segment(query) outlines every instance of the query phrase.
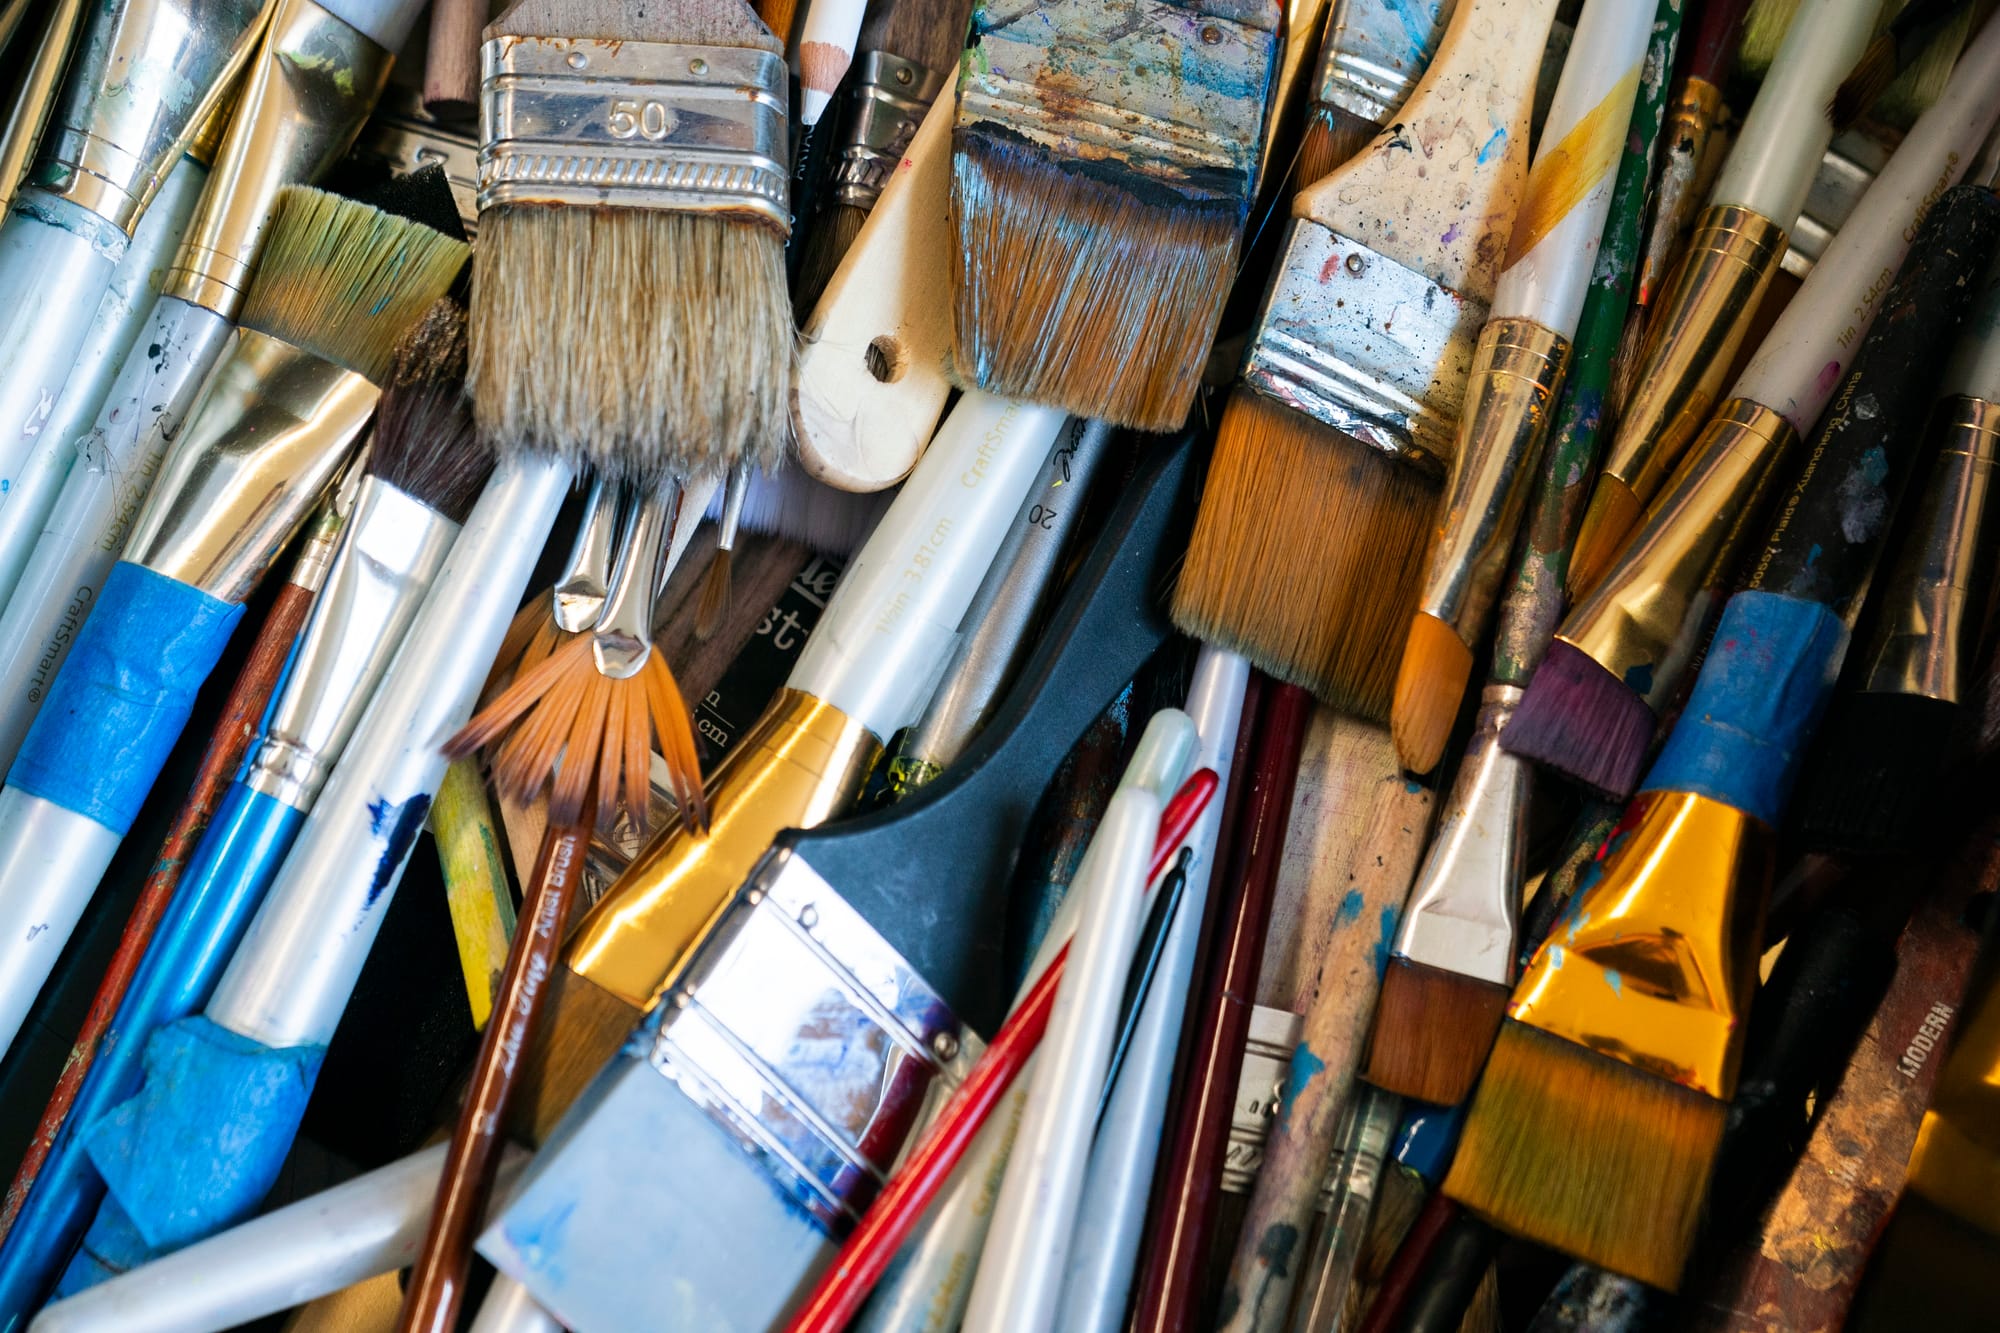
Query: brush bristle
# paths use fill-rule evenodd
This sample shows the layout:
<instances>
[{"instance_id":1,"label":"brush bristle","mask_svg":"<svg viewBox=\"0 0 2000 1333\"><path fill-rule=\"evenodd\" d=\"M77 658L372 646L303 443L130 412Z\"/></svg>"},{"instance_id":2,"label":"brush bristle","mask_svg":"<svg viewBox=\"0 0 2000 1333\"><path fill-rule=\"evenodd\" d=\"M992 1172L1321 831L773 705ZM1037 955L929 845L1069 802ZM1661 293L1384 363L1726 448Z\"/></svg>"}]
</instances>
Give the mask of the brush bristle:
<instances>
[{"instance_id":1,"label":"brush bristle","mask_svg":"<svg viewBox=\"0 0 2000 1333\"><path fill-rule=\"evenodd\" d=\"M1752 0L1742 25L1738 49L1738 64L1747 75L1761 79L1771 64L1780 45L1796 14L1801 0Z\"/></svg>"},{"instance_id":2,"label":"brush bristle","mask_svg":"<svg viewBox=\"0 0 2000 1333\"><path fill-rule=\"evenodd\" d=\"M1601 475L1591 495L1574 546L1569 568L1567 591L1571 605L1583 601L1612 570L1644 517L1644 509L1631 488L1613 476Z\"/></svg>"},{"instance_id":3,"label":"brush bristle","mask_svg":"<svg viewBox=\"0 0 2000 1333\"><path fill-rule=\"evenodd\" d=\"M2000 1239L1909 1190L1905 1191L1876 1244L1853 1312L1845 1326L1849 1333L1907 1333L1914 1328L1926 1333L1992 1333L1996 1311L1995 1275L2000 1273Z\"/></svg>"},{"instance_id":4,"label":"brush bristle","mask_svg":"<svg viewBox=\"0 0 2000 1333\"><path fill-rule=\"evenodd\" d=\"M373 474L454 522L463 523L491 472L493 456L474 430L464 384L466 357L466 318L464 308L449 297L439 300L398 344L392 376L380 399L368 465Z\"/></svg>"},{"instance_id":5,"label":"brush bristle","mask_svg":"<svg viewBox=\"0 0 2000 1333\"><path fill-rule=\"evenodd\" d=\"M1505 1014L1509 988L1396 957L1385 972L1377 1002L1365 1078L1384 1090L1440 1105L1457 1105L1470 1093L1486 1061Z\"/></svg>"},{"instance_id":6,"label":"brush bristle","mask_svg":"<svg viewBox=\"0 0 2000 1333\"><path fill-rule=\"evenodd\" d=\"M782 239L774 229L741 220L632 208L508 206L482 214L479 259L474 268L469 379L479 429L495 442L591 465L606 475L658 486L678 476L727 472L740 458L768 468L780 462L787 437L794 348Z\"/></svg>"},{"instance_id":7,"label":"brush bristle","mask_svg":"<svg viewBox=\"0 0 2000 1333\"><path fill-rule=\"evenodd\" d=\"M556 626L551 612L552 592L546 588L532 596L518 609L503 638L484 686L480 702L483 707L515 677L543 661L574 636Z\"/></svg>"},{"instance_id":8,"label":"brush bristle","mask_svg":"<svg viewBox=\"0 0 2000 1333\"><path fill-rule=\"evenodd\" d=\"M551 973L537 1035L522 1060L520 1085L513 1101L513 1137L539 1147L554 1130L569 1107L618 1050L643 1013L565 966L556 966Z\"/></svg>"},{"instance_id":9,"label":"brush bristle","mask_svg":"<svg viewBox=\"0 0 2000 1333\"><path fill-rule=\"evenodd\" d=\"M1392 734L1400 763L1408 771L1420 774L1431 772L1441 760L1474 666L1472 652L1447 623L1421 611L1412 620L1395 686L1391 712Z\"/></svg>"},{"instance_id":10,"label":"brush bristle","mask_svg":"<svg viewBox=\"0 0 2000 1333\"><path fill-rule=\"evenodd\" d=\"M1352 158L1370 143L1380 129L1376 124L1339 108L1323 104L1314 104L1302 137L1295 174L1296 183L1300 188L1315 183Z\"/></svg>"},{"instance_id":11,"label":"brush bristle","mask_svg":"<svg viewBox=\"0 0 2000 1333\"><path fill-rule=\"evenodd\" d=\"M697 601L694 625L694 631L698 640L705 642L712 638L720 626L728 610L730 598L732 552L719 548L714 554L704 575Z\"/></svg>"},{"instance_id":12,"label":"brush bristle","mask_svg":"<svg viewBox=\"0 0 2000 1333\"><path fill-rule=\"evenodd\" d=\"M1518 1022L1504 1022L1472 1103L1445 1187L1446 1193L1500 1228L1669 1291L1676 1289L1696 1232L1727 1113L1726 1104Z\"/></svg>"},{"instance_id":13,"label":"brush bristle","mask_svg":"<svg viewBox=\"0 0 2000 1333\"><path fill-rule=\"evenodd\" d=\"M1334 708L1371 720L1385 721L1421 574L1421 556L1438 501L1439 485L1415 469L1246 388L1229 397L1173 605L1173 620L1185 633L1240 653L1273 677L1305 687Z\"/></svg>"},{"instance_id":14,"label":"brush bristle","mask_svg":"<svg viewBox=\"0 0 2000 1333\"><path fill-rule=\"evenodd\" d=\"M242 326L268 335L383 384L390 377L398 341L452 285L470 247L424 225L348 199L301 185L280 190L256 275L246 295Z\"/></svg>"},{"instance_id":15,"label":"brush bristle","mask_svg":"<svg viewBox=\"0 0 2000 1333\"><path fill-rule=\"evenodd\" d=\"M786 466L773 473L751 472L739 520L742 530L775 536L833 555L851 556L862 546L896 493L893 487L873 493L852 493L820 483L796 466ZM723 509L726 487L716 489L706 516L719 521Z\"/></svg>"},{"instance_id":16,"label":"brush bristle","mask_svg":"<svg viewBox=\"0 0 2000 1333\"><path fill-rule=\"evenodd\" d=\"M1871 40L1858 62L1836 89L1826 112L1837 130L1847 128L1870 107L1896 75L1896 51L1894 36L1884 31Z\"/></svg>"},{"instance_id":17,"label":"brush bristle","mask_svg":"<svg viewBox=\"0 0 2000 1333\"><path fill-rule=\"evenodd\" d=\"M844 204L836 204L829 207L820 215L806 239L795 300L797 311L802 317L816 305L842 260L852 246L868 216L867 210Z\"/></svg>"},{"instance_id":18,"label":"brush bristle","mask_svg":"<svg viewBox=\"0 0 2000 1333\"><path fill-rule=\"evenodd\" d=\"M1642 696L1578 648L1559 639L1552 642L1500 739L1504 749L1559 772L1612 800L1628 799L1637 783L1657 722Z\"/></svg>"},{"instance_id":19,"label":"brush bristle","mask_svg":"<svg viewBox=\"0 0 2000 1333\"><path fill-rule=\"evenodd\" d=\"M1072 413L1153 432L1177 429L1189 413L1232 281L1248 201L1225 197L1199 198L1115 177L1107 168L1059 159L1038 146L962 130L955 134L951 212L958 239L954 350L958 368L983 390L1062 407Z\"/></svg>"},{"instance_id":20,"label":"brush bristle","mask_svg":"<svg viewBox=\"0 0 2000 1333\"><path fill-rule=\"evenodd\" d=\"M1914 851L1926 832L1925 817L1938 801L1940 779L1962 711L1957 703L1913 694L1865 692L1839 699L1822 729L1813 761L1805 767L1798 803L1800 828L1809 850L1866 854Z\"/></svg>"}]
</instances>

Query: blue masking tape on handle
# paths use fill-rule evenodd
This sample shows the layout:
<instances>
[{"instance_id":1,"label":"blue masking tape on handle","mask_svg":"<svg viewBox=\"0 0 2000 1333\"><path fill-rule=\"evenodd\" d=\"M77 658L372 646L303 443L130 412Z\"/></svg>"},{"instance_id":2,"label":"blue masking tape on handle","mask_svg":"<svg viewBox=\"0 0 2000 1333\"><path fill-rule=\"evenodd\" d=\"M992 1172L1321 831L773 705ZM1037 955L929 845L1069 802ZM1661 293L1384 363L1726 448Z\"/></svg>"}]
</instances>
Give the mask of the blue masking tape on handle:
<instances>
[{"instance_id":1,"label":"blue masking tape on handle","mask_svg":"<svg viewBox=\"0 0 2000 1333\"><path fill-rule=\"evenodd\" d=\"M149 1040L145 1054L146 1082L139 1094L98 1120L86 1133L86 1148L113 1198L144 1242L157 1253L180 1248L250 1216L269 1191L292 1144L326 1050L318 1045L274 1050L196 1015L158 1029Z\"/></svg>"},{"instance_id":2,"label":"blue masking tape on handle","mask_svg":"<svg viewBox=\"0 0 2000 1333\"><path fill-rule=\"evenodd\" d=\"M1848 639L1847 626L1822 603L1761 591L1737 592L1726 608L1686 708L1640 790L1691 792L1726 803L1774 827L1780 822L1803 750L1823 713L1840 670Z\"/></svg>"},{"instance_id":3,"label":"blue masking tape on handle","mask_svg":"<svg viewBox=\"0 0 2000 1333\"><path fill-rule=\"evenodd\" d=\"M84 816L121 835L127 832L187 719L196 693L212 670L244 608L137 565L119 561L106 580L96 608L84 626L7 774L6 784Z\"/></svg>"},{"instance_id":4,"label":"blue masking tape on handle","mask_svg":"<svg viewBox=\"0 0 2000 1333\"><path fill-rule=\"evenodd\" d=\"M1442 1106L1411 1102L1406 1107L1404 1118L1393 1144L1393 1157L1399 1165L1414 1172L1433 1188L1441 1181L1451 1162L1458 1141L1464 1110L1463 1106Z\"/></svg>"}]
</instances>

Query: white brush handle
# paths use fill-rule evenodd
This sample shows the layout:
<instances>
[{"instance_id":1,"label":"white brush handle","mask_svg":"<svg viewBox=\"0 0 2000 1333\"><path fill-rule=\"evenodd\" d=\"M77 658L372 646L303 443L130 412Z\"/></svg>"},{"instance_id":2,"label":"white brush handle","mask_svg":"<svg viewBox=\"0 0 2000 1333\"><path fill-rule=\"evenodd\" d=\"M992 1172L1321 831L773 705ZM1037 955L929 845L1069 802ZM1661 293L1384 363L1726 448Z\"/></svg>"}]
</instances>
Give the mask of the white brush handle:
<instances>
[{"instance_id":1,"label":"white brush handle","mask_svg":"<svg viewBox=\"0 0 2000 1333\"><path fill-rule=\"evenodd\" d=\"M1528 176L1509 246L1508 262L1498 281L1489 316L1527 319L1573 339L1591 276L1625 142L1656 6L1644 0L1589 0L1576 29Z\"/></svg>"},{"instance_id":2,"label":"white brush handle","mask_svg":"<svg viewBox=\"0 0 2000 1333\"><path fill-rule=\"evenodd\" d=\"M317 0L320 6L389 52L401 52L406 45L418 17L426 7L425 0Z\"/></svg>"},{"instance_id":3,"label":"white brush handle","mask_svg":"<svg viewBox=\"0 0 2000 1333\"><path fill-rule=\"evenodd\" d=\"M950 139L954 112L951 97L935 101L806 324L797 375L797 445L801 467L817 480L847 491L876 491L901 480L920 455L950 394L952 318L949 266L953 243L949 220ZM887 365L887 378L879 378L870 361Z\"/></svg>"},{"instance_id":4,"label":"white brush handle","mask_svg":"<svg viewBox=\"0 0 2000 1333\"><path fill-rule=\"evenodd\" d=\"M1836 88L1854 67L1873 32L1880 0L1801 0L1712 191L1710 203L1743 206L1789 231L1795 224L1834 132L1827 110Z\"/></svg>"},{"instance_id":5,"label":"white brush handle","mask_svg":"<svg viewBox=\"0 0 2000 1333\"><path fill-rule=\"evenodd\" d=\"M1733 388L1732 396L1748 398L1781 413L1803 437L1809 433L1854 357L1929 204L1959 178L2000 115L2000 23L1989 20L1962 54L1938 100L1919 119L1840 228Z\"/></svg>"},{"instance_id":6,"label":"white brush handle","mask_svg":"<svg viewBox=\"0 0 2000 1333\"><path fill-rule=\"evenodd\" d=\"M800 85L800 120L803 127L817 125L852 60L857 39L867 6L866 0L813 0L805 12L797 56ZM778 33L782 41L788 34Z\"/></svg>"},{"instance_id":7,"label":"white brush handle","mask_svg":"<svg viewBox=\"0 0 2000 1333\"><path fill-rule=\"evenodd\" d=\"M29 189L0 226L0 487L10 487L39 440L127 244L121 231L84 210Z\"/></svg>"},{"instance_id":8,"label":"white brush handle","mask_svg":"<svg viewBox=\"0 0 2000 1333\"><path fill-rule=\"evenodd\" d=\"M563 1333L563 1326L536 1302L526 1288L505 1273L497 1273L469 1333Z\"/></svg>"},{"instance_id":9,"label":"white brush handle","mask_svg":"<svg viewBox=\"0 0 2000 1333\"><path fill-rule=\"evenodd\" d=\"M7 890L0 898L0 1052L8 1050L122 840L121 835L87 817L10 786L0 789L0 882Z\"/></svg>"},{"instance_id":10,"label":"white brush handle","mask_svg":"<svg viewBox=\"0 0 2000 1333\"><path fill-rule=\"evenodd\" d=\"M1295 197L1293 215L1314 221L1468 298L1490 302L1524 183L1533 94L1557 0L1459 0L1435 57L1391 126L1358 155Z\"/></svg>"},{"instance_id":11,"label":"white brush handle","mask_svg":"<svg viewBox=\"0 0 2000 1333\"><path fill-rule=\"evenodd\" d=\"M90 429L121 372L128 353L144 330L163 279L209 177L207 166L184 156L171 172L140 224L99 305L54 409L41 430L34 449L0 504L0 600L10 596L33 552L78 454L78 438Z\"/></svg>"},{"instance_id":12,"label":"white brush handle","mask_svg":"<svg viewBox=\"0 0 2000 1333\"><path fill-rule=\"evenodd\" d=\"M146 1264L46 1308L30 1327L48 1333L204 1333L236 1327L409 1265L419 1254L448 1145L441 1143ZM511 1143L503 1149L492 1194L502 1200L531 1155Z\"/></svg>"},{"instance_id":13,"label":"white brush handle","mask_svg":"<svg viewBox=\"0 0 2000 1333\"><path fill-rule=\"evenodd\" d=\"M514 461L501 465L469 516L396 656L211 999L205 1014L216 1024L275 1049L324 1044L331 1040L447 765L440 747L468 718L570 483L570 469L557 463Z\"/></svg>"},{"instance_id":14,"label":"white brush handle","mask_svg":"<svg viewBox=\"0 0 2000 1333\"><path fill-rule=\"evenodd\" d=\"M936 685L962 618L1067 416L1059 410L967 390L847 571L791 673L788 685L833 705L884 740L918 718Z\"/></svg>"},{"instance_id":15,"label":"white brush handle","mask_svg":"<svg viewBox=\"0 0 2000 1333\"><path fill-rule=\"evenodd\" d=\"M205 380L228 343L234 326L218 314L174 298L159 298L135 344L142 354L127 358L89 436L79 443L79 461L70 469L58 499L0 617L0 767L9 766L120 552L141 504L156 477L168 443L192 407Z\"/></svg>"}]
</instances>

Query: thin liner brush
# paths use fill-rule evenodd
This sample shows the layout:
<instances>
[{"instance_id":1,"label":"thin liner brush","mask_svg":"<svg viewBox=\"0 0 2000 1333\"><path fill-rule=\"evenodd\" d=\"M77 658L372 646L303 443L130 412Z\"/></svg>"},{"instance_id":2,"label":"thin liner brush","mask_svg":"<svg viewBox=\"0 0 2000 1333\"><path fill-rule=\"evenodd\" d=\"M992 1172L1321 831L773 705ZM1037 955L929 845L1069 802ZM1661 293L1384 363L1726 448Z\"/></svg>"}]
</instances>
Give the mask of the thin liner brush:
<instances>
[{"instance_id":1,"label":"thin liner brush","mask_svg":"<svg viewBox=\"0 0 2000 1333\"><path fill-rule=\"evenodd\" d=\"M1325 23L1326 34L1312 74L1312 91L1293 175L1299 187L1317 182L1366 147L1394 116L1424 72L1443 35L1452 7L1451 0L1443 0L1406 9L1371 0L1335 0Z\"/></svg>"},{"instance_id":2,"label":"thin liner brush","mask_svg":"<svg viewBox=\"0 0 2000 1333\"><path fill-rule=\"evenodd\" d=\"M1274 677L1304 686L1337 709L1376 719L1386 717L1401 644L1415 603L1419 555L1456 437L1456 416L1523 187L1533 90L1554 7L1550 0L1466 0L1457 6L1438 53L1393 126L1358 156L1296 196L1284 253L1247 351L1241 383L1224 408L1215 457L1173 608L1182 631L1240 653ZM1414 153L1408 127L1491 125L1486 134L1446 133ZM1385 320L1398 331L1393 343L1379 336Z\"/></svg>"},{"instance_id":3,"label":"thin liner brush","mask_svg":"<svg viewBox=\"0 0 2000 1333\"><path fill-rule=\"evenodd\" d=\"M739 464L724 482L722 513L719 518L717 546L702 582L695 614L694 632L697 639L705 642L714 636L727 614L730 601L730 575L733 553L738 539L745 495L751 481L748 465Z\"/></svg>"},{"instance_id":4,"label":"thin liner brush","mask_svg":"<svg viewBox=\"0 0 2000 1333\"><path fill-rule=\"evenodd\" d=\"M1965 0L1915 0L1902 6L1887 27L1872 38L1858 61L1836 89L1828 107L1828 115L1837 131L1846 130L1868 110L1904 70L1908 68L1948 29L1955 26L1961 12L1969 7Z\"/></svg>"}]
</instances>

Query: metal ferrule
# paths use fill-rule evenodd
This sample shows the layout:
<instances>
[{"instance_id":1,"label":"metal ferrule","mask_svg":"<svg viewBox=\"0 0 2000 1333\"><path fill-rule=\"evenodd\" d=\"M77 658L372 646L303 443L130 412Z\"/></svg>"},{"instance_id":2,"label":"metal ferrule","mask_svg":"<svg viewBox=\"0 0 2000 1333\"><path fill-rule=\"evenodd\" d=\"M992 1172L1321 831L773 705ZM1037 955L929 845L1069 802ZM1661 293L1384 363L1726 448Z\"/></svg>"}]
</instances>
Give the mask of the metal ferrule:
<instances>
[{"instance_id":1,"label":"metal ferrule","mask_svg":"<svg viewBox=\"0 0 2000 1333\"><path fill-rule=\"evenodd\" d=\"M352 156L386 168L392 175L405 175L432 164L443 168L468 237L476 234L477 211L478 145L476 134L427 118L416 91L392 85L385 89L357 138Z\"/></svg>"},{"instance_id":2,"label":"metal ferrule","mask_svg":"<svg viewBox=\"0 0 2000 1333\"><path fill-rule=\"evenodd\" d=\"M720 551L733 551L738 539L744 502L751 483L751 463L746 459L733 468L726 480L722 507L717 526L717 546Z\"/></svg>"},{"instance_id":3,"label":"metal ferrule","mask_svg":"<svg viewBox=\"0 0 2000 1333\"><path fill-rule=\"evenodd\" d=\"M1313 101L1338 108L1367 122L1382 124L1403 104L1434 56L1454 6L1452 1L1399 6L1380 0L1344 0L1336 6L1329 25L1330 40L1323 45Z\"/></svg>"},{"instance_id":4,"label":"metal ferrule","mask_svg":"<svg viewBox=\"0 0 2000 1333\"><path fill-rule=\"evenodd\" d=\"M1282 258L1244 362L1244 384L1330 427L1433 474L1442 474L1455 452L1458 417L1487 306L1307 219L1293 219Z\"/></svg>"},{"instance_id":5,"label":"metal ferrule","mask_svg":"<svg viewBox=\"0 0 2000 1333\"><path fill-rule=\"evenodd\" d=\"M631 514L620 548L616 571L592 636L593 659L599 674L614 679L630 679L640 672L652 651L652 627L662 564L680 512L682 493L677 483L664 492L647 494Z\"/></svg>"},{"instance_id":6,"label":"metal ferrule","mask_svg":"<svg viewBox=\"0 0 2000 1333\"><path fill-rule=\"evenodd\" d=\"M1566 617L1556 637L1583 652L1643 697L1657 714L1698 646L1709 607L1749 543L1760 530L1754 523L1781 470L1777 464L1798 442L1797 431L1777 412L1745 398L1727 401L1698 440L1667 491L1652 508L1613 571Z\"/></svg>"},{"instance_id":7,"label":"metal ferrule","mask_svg":"<svg viewBox=\"0 0 2000 1333\"><path fill-rule=\"evenodd\" d=\"M1652 216L1668 225L1687 216L1682 210L1693 205L1686 197L1693 189L1705 147L1723 105L1721 89L1706 80L1689 77L1681 82L1666 107L1656 142L1660 145L1661 165ZM1635 283L1639 301L1650 307L1680 252L1680 226L1656 225L1648 236Z\"/></svg>"},{"instance_id":8,"label":"metal ferrule","mask_svg":"<svg viewBox=\"0 0 2000 1333\"><path fill-rule=\"evenodd\" d=\"M505 37L483 44L478 208L482 211L507 204L556 204L750 215L788 236L787 68L782 56L756 49L672 43Z\"/></svg>"},{"instance_id":9,"label":"metal ferrule","mask_svg":"<svg viewBox=\"0 0 2000 1333\"><path fill-rule=\"evenodd\" d=\"M1628 485L1643 506L1659 491L1709 416L1742 340L1786 249L1786 231L1772 220L1739 207L1716 204L1700 215L1683 259L1649 324L1632 395L1602 471Z\"/></svg>"},{"instance_id":10,"label":"metal ferrule","mask_svg":"<svg viewBox=\"0 0 2000 1333\"><path fill-rule=\"evenodd\" d=\"M1431 544L1419 609L1450 625L1468 646L1484 637L1567 368L1569 343L1562 335L1533 321L1511 317L1492 320L1482 331L1475 354L1442 513Z\"/></svg>"},{"instance_id":11,"label":"metal ferrule","mask_svg":"<svg viewBox=\"0 0 2000 1333\"><path fill-rule=\"evenodd\" d=\"M363 479L348 533L296 647L282 687L243 772L244 785L298 809L309 809L323 786L451 547L459 526L376 476Z\"/></svg>"},{"instance_id":12,"label":"metal ferrule","mask_svg":"<svg viewBox=\"0 0 2000 1333\"><path fill-rule=\"evenodd\" d=\"M1676 791L1648 791L1636 797L1600 855L1601 874L1591 887L1578 893L1528 966L1507 1009L1510 1017L1647 1073L1724 1101L1734 1092L1747 1008L1756 987L1765 903L1776 851L1774 831L1740 810L1704 796Z\"/></svg>"},{"instance_id":13,"label":"metal ferrule","mask_svg":"<svg viewBox=\"0 0 2000 1333\"><path fill-rule=\"evenodd\" d=\"M281 0L247 75L237 113L230 124L208 188L161 291L234 319L241 310L264 229L281 187L314 180L348 151L386 82L394 56L311 0Z\"/></svg>"},{"instance_id":14,"label":"metal ferrule","mask_svg":"<svg viewBox=\"0 0 2000 1333\"><path fill-rule=\"evenodd\" d=\"M265 0L133 0L129 3L98 5L87 23L65 80L62 98L47 130L31 183L93 212L131 235L141 214L214 105L226 95L260 33Z\"/></svg>"},{"instance_id":15,"label":"metal ferrule","mask_svg":"<svg viewBox=\"0 0 2000 1333\"><path fill-rule=\"evenodd\" d=\"M1518 686L1488 684L1483 691L1475 731L1458 769L1449 800L1404 913L1393 949L1394 955L1430 967L1509 987L1514 982L1521 895L1525 879L1526 821L1533 766L1499 747L1499 739L1524 694Z\"/></svg>"},{"instance_id":16,"label":"metal ferrule","mask_svg":"<svg viewBox=\"0 0 2000 1333\"><path fill-rule=\"evenodd\" d=\"M571 970L640 1011L651 1006L683 955L741 884L781 830L813 827L846 809L879 752L881 740L845 713L802 691L785 689L707 783L711 827L705 835L689 833L679 822L668 825L624 872L580 924L566 951Z\"/></svg>"},{"instance_id":17,"label":"metal ferrule","mask_svg":"<svg viewBox=\"0 0 2000 1333\"><path fill-rule=\"evenodd\" d=\"M299 551L288 574L287 582L316 595L324 585L359 496L360 485L371 445L365 445L351 457L325 503L315 510L312 522L301 539Z\"/></svg>"},{"instance_id":18,"label":"metal ferrule","mask_svg":"<svg viewBox=\"0 0 2000 1333\"><path fill-rule=\"evenodd\" d=\"M944 85L947 74L884 51L868 51L859 56L850 114L834 175L835 202L864 210L871 209L911 142L920 123Z\"/></svg>"},{"instance_id":19,"label":"metal ferrule","mask_svg":"<svg viewBox=\"0 0 2000 1333\"><path fill-rule=\"evenodd\" d=\"M242 602L327 489L371 417L380 391L364 377L267 335L240 328L234 344L215 369L200 402L169 452L128 538L123 558L230 602Z\"/></svg>"},{"instance_id":20,"label":"metal ferrule","mask_svg":"<svg viewBox=\"0 0 2000 1333\"><path fill-rule=\"evenodd\" d=\"M1996 461L2000 459L2000 404L1958 395L1940 403L1935 428L1944 436L1910 533L1879 596L1880 613L1864 663L1863 690L1911 694L1958 703L1969 696L1961 673L1978 640L1992 563L1990 516Z\"/></svg>"},{"instance_id":21,"label":"metal ferrule","mask_svg":"<svg viewBox=\"0 0 2000 1333\"><path fill-rule=\"evenodd\" d=\"M1261 146L1267 93L1279 42L1276 32L1165 0L1133 0L1115 5L1096 0L1012 0L981 9L975 33L979 58L961 65L956 133L991 132L1013 143L1032 143L1086 171L1139 174L1190 199L1236 202L1247 211Z\"/></svg>"},{"instance_id":22,"label":"metal ferrule","mask_svg":"<svg viewBox=\"0 0 2000 1333\"><path fill-rule=\"evenodd\" d=\"M70 49L75 40L82 0L62 0L41 9L38 44L32 56L27 56L25 39L5 81L12 96L11 106L0 103L7 119L0 126L0 214L11 204L33 158L60 91ZM18 0L4 8L8 17L17 23L28 6Z\"/></svg>"},{"instance_id":23,"label":"metal ferrule","mask_svg":"<svg viewBox=\"0 0 2000 1333\"><path fill-rule=\"evenodd\" d=\"M620 493L616 485L598 477L592 481L574 545L567 562L553 589L553 618L558 628L571 633L587 630L597 622L609 593L612 561L621 510Z\"/></svg>"}]
</instances>

